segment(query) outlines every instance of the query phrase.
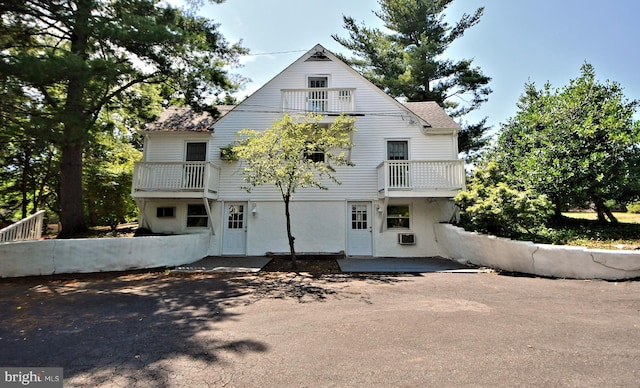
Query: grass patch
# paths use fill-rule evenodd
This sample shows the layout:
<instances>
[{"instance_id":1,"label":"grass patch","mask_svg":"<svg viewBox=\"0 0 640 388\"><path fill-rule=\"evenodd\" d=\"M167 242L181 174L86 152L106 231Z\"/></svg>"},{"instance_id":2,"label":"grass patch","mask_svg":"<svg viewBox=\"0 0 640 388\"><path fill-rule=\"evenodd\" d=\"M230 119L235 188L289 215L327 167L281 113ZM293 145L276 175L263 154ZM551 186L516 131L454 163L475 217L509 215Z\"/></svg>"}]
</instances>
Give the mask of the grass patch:
<instances>
[{"instance_id":1,"label":"grass patch","mask_svg":"<svg viewBox=\"0 0 640 388\"><path fill-rule=\"evenodd\" d=\"M635 213L619 212L613 212L614 216L622 223L635 223L640 224L640 214ZM570 218L590 220L597 220L597 213L590 211L583 212L562 212L563 216Z\"/></svg>"},{"instance_id":2,"label":"grass patch","mask_svg":"<svg viewBox=\"0 0 640 388\"><path fill-rule=\"evenodd\" d=\"M620 223L616 225L610 224L602 224L597 222L596 217L582 216L586 213L570 213L570 215L576 214L580 217L564 216L561 220L553 222L550 226L539 231L535 235L529 236L521 236L525 239L529 239L535 242L563 245L583 246L588 248L599 249L640 249L640 222L636 222L637 218L626 218L634 220L630 222L619 219Z\"/></svg>"},{"instance_id":3,"label":"grass patch","mask_svg":"<svg viewBox=\"0 0 640 388\"><path fill-rule=\"evenodd\" d=\"M603 224L598 222L595 213L576 212L563 214L562 218L558 220L552 220L548 225L535 228L529 232L524 232L509 234L497 234L498 236L523 241L531 241L535 243L578 246L594 249L609 249L640 250L640 218L637 214L619 213L628 217L619 217L619 223L615 225L609 223ZM461 224L466 230L474 230Z\"/></svg>"}]
</instances>

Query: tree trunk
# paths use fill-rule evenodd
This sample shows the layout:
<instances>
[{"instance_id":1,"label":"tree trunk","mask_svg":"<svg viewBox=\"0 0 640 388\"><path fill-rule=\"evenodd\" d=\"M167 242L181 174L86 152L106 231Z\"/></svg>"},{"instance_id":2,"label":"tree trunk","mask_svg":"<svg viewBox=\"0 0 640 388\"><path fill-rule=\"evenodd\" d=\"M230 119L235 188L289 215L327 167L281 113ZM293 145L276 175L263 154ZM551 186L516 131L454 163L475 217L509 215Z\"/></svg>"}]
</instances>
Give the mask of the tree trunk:
<instances>
[{"instance_id":1,"label":"tree trunk","mask_svg":"<svg viewBox=\"0 0 640 388\"><path fill-rule=\"evenodd\" d=\"M618 221L611 211L605 204L602 198L597 198L593 201L596 208L598 218L598 222L603 223L603 224L607 223L606 218L608 218L613 225L618 224Z\"/></svg>"},{"instance_id":2,"label":"tree trunk","mask_svg":"<svg viewBox=\"0 0 640 388\"><path fill-rule=\"evenodd\" d=\"M297 270L297 260L294 246L294 242L295 238L292 236L291 227L290 210L289 206L290 202L290 196L285 196L284 199L286 220L287 234L289 244L292 263L292 268L294 271Z\"/></svg>"},{"instance_id":3,"label":"tree trunk","mask_svg":"<svg viewBox=\"0 0 640 388\"><path fill-rule=\"evenodd\" d=\"M62 147L61 163L60 170L61 174L60 201L60 220L62 225L62 229L57 238L70 238L87 230L84 218L82 195L82 163L83 149L82 145L69 145Z\"/></svg>"},{"instance_id":4,"label":"tree trunk","mask_svg":"<svg viewBox=\"0 0 640 388\"><path fill-rule=\"evenodd\" d=\"M69 238L79 233L85 232L87 229L84 217L82 195L82 167L84 146L86 141L86 135L89 129L89 115L85 108L85 95L88 79L85 66L80 66L69 74L63 120L64 124L63 137L60 142L61 146L60 187L60 205L62 230L57 238ZM75 11L75 22L72 29L70 40L70 52L80 60L86 61L88 57L87 53L89 30L89 19L93 5L91 0L80 0Z\"/></svg>"},{"instance_id":5,"label":"tree trunk","mask_svg":"<svg viewBox=\"0 0 640 388\"><path fill-rule=\"evenodd\" d=\"M557 221L563 220L562 219L563 215L562 214L562 210L559 204L554 204L554 212L553 219Z\"/></svg>"}]
</instances>

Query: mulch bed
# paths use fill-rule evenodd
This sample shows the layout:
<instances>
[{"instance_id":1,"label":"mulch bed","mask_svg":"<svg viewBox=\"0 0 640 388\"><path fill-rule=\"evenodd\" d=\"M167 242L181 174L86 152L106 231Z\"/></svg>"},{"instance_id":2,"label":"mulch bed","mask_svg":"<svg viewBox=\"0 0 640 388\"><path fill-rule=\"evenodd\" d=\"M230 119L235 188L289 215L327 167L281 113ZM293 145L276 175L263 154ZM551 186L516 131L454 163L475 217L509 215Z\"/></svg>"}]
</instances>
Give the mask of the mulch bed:
<instances>
[{"instance_id":1,"label":"mulch bed","mask_svg":"<svg viewBox=\"0 0 640 388\"><path fill-rule=\"evenodd\" d=\"M307 272L315 275L322 274L330 274L341 273L341 270L336 260L332 258L304 258L306 257L297 258L296 263L296 268L293 267L293 263L290 257L286 256L284 257L275 257L263 267L261 271L268 272Z\"/></svg>"}]
</instances>

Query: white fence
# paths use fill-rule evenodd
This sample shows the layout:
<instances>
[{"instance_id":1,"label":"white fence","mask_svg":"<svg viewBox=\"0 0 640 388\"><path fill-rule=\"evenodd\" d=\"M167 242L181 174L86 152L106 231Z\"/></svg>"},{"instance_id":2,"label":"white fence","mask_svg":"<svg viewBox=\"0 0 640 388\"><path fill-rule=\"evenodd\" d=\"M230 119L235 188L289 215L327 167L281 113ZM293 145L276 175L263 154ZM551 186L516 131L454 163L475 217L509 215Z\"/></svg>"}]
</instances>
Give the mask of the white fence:
<instances>
[{"instance_id":1,"label":"white fence","mask_svg":"<svg viewBox=\"0 0 640 388\"><path fill-rule=\"evenodd\" d=\"M588 249L584 247L541 244L523 241L518 241L466 231L464 229L447 224L436 224L435 229L438 249L441 256L463 262L507 271L559 278L588 279L600 279L615 280L636 278L640 277L640 253L636 251Z\"/></svg>"},{"instance_id":2,"label":"white fence","mask_svg":"<svg viewBox=\"0 0 640 388\"><path fill-rule=\"evenodd\" d=\"M41 210L30 216L0 230L0 242L24 241L31 240L37 240L41 238L43 226L44 215L45 211Z\"/></svg>"},{"instance_id":3,"label":"white fence","mask_svg":"<svg viewBox=\"0 0 640 388\"><path fill-rule=\"evenodd\" d=\"M210 235L206 233L169 236L157 236L122 238L105 238L27 241L0 243L0 277L10 277L72 273L83 273L117 271L181 265L194 262L206 256L210 241Z\"/></svg>"}]
</instances>

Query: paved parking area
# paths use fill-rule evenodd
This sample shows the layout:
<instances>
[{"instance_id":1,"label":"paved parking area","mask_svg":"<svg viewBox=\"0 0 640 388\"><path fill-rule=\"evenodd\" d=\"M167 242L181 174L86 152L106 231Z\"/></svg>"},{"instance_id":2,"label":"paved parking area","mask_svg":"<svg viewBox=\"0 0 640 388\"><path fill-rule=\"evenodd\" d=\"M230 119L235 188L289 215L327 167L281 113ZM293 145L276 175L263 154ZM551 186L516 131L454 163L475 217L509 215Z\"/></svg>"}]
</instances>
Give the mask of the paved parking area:
<instances>
[{"instance_id":1,"label":"paved parking area","mask_svg":"<svg viewBox=\"0 0 640 388\"><path fill-rule=\"evenodd\" d=\"M419 273L442 272L463 272L476 273L484 270L460 264L452 260L436 257L408 258L349 258L336 260L343 273ZM269 262L270 257L228 257L210 256L190 264L178 266L173 270L179 272L257 272Z\"/></svg>"},{"instance_id":2,"label":"paved parking area","mask_svg":"<svg viewBox=\"0 0 640 388\"><path fill-rule=\"evenodd\" d=\"M494 273L431 273L420 275L367 275L339 274L317 278L292 274L180 274L140 273L67 276L0 280L0 366L64 366L65 386L190 387L210 386L243 387L321 386L356 387L385 386L411 387L418 386L524 386L637 387L640 370L640 282L577 281L505 276Z\"/></svg>"}]
</instances>

